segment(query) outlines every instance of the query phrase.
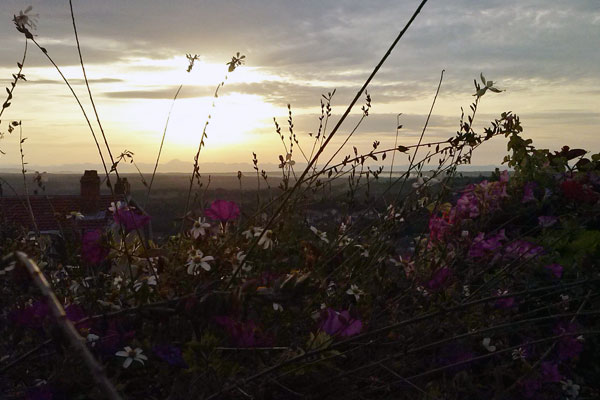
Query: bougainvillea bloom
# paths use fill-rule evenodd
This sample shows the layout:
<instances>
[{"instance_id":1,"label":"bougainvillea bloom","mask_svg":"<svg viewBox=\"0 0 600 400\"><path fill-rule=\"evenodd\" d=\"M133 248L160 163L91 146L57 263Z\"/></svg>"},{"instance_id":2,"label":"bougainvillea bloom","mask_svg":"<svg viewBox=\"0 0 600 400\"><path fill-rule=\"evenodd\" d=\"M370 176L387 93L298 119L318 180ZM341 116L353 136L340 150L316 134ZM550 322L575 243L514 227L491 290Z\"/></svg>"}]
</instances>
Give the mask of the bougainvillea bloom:
<instances>
[{"instance_id":1,"label":"bougainvillea bloom","mask_svg":"<svg viewBox=\"0 0 600 400\"><path fill-rule=\"evenodd\" d=\"M49 308L45 301L35 301L30 305L22 309L16 310L11 313L12 318L16 324L33 329L42 327L46 319L50 312Z\"/></svg>"},{"instance_id":2,"label":"bougainvillea bloom","mask_svg":"<svg viewBox=\"0 0 600 400\"><path fill-rule=\"evenodd\" d=\"M526 260L534 258L542 254L544 251L543 247L539 246L527 241L523 240L517 240L506 246L505 251L506 256L510 258L522 258Z\"/></svg>"},{"instance_id":3,"label":"bougainvillea bloom","mask_svg":"<svg viewBox=\"0 0 600 400\"><path fill-rule=\"evenodd\" d=\"M447 282L451 275L451 270L447 267L443 267L434 272L430 280L426 283L425 287L430 290L437 290L443 287Z\"/></svg>"},{"instance_id":4,"label":"bougainvillea bloom","mask_svg":"<svg viewBox=\"0 0 600 400\"><path fill-rule=\"evenodd\" d=\"M205 214L208 218L219 221L223 223L233 220L238 218L240 214L240 210L238 205L234 201L219 200L215 200L209 208L205 209Z\"/></svg>"},{"instance_id":5,"label":"bougainvillea bloom","mask_svg":"<svg viewBox=\"0 0 600 400\"><path fill-rule=\"evenodd\" d=\"M495 305L497 308L506 309L516 306L516 302L514 297L504 297L496 300ZM501 296L508 294L508 291L506 291L498 290L498 295Z\"/></svg>"},{"instance_id":6,"label":"bougainvillea bloom","mask_svg":"<svg viewBox=\"0 0 600 400\"><path fill-rule=\"evenodd\" d=\"M122 225L126 232L128 232L142 228L149 223L151 217L148 215L139 213L139 212L126 206L116 209L113 214L113 218L116 223Z\"/></svg>"},{"instance_id":7,"label":"bougainvillea bloom","mask_svg":"<svg viewBox=\"0 0 600 400\"><path fill-rule=\"evenodd\" d=\"M105 259L108 254L109 250L104 244L101 230L95 230L91 231L88 231L83 234L82 242L81 255L83 260L88 263L93 265L97 265Z\"/></svg>"},{"instance_id":8,"label":"bougainvillea bloom","mask_svg":"<svg viewBox=\"0 0 600 400\"><path fill-rule=\"evenodd\" d=\"M558 369L558 365L555 363L549 361L541 362L541 369L540 367L542 377L545 383L553 383L560 382L563 378Z\"/></svg>"},{"instance_id":9,"label":"bougainvillea bloom","mask_svg":"<svg viewBox=\"0 0 600 400\"><path fill-rule=\"evenodd\" d=\"M555 277L557 278L561 278L562 277L563 269L562 265L561 265L557 263L553 263L553 264L546 265L544 268Z\"/></svg>"},{"instance_id":10,"label":"bougainvillea bloom","mask_svg":"<svg viewBox=\"0 0 600 400\"><path fill-rule=\"evenodd\" d=\"M577 337L573 336L563 336L558 340L558 344L556 350L558 359L561 361L569 360L578 356L583 351L583 345ZM572 332L574 333L578 331L578 326L574 323L569 323L567 322L558 324L553 330L554 335L561 335Z\"/></svg>"},{"instance_id":11,"label":"bougainvillea bloom","mask_svg":"<svg viewBox=\"0 0 600 400\"><path fill-rule=\"evenodd\" d=\"M484 233L480 232L474 239L468 253L469 257L473 258L482 257L491 252L493 252L502 247L503 244L500 242L507 239L505 235L505 230L501 229L497 234L488 236L486 240Z\"/></svg>"},{"instance_id":12,"label":"bougainvillea bloom","mask_svg":"<svg viewBox=\"0 0 600 400\"><path fill-rule=\"evenodd\" d=\"M525 203L533 201L537 201L536 200L534 193L535 188L537 188L537 183L535 182L529 182L524 185L523 190L523 197L521 203Z\"/></svg>"},{"instance_id":13,"label":"bougainvillea bloom","mask_svg":"<svg viewBox=\"0 0 600 400\"><path fill-rule=\"evenodd\" d=\"M362 323L360 320L351 318L348 310L338 312L331 308L327 308L322 316L322 320L319 327L321 330L332 336L337 335L344 337L352 336L358 334L362 329Z\"/></svg>"}]
</instances>

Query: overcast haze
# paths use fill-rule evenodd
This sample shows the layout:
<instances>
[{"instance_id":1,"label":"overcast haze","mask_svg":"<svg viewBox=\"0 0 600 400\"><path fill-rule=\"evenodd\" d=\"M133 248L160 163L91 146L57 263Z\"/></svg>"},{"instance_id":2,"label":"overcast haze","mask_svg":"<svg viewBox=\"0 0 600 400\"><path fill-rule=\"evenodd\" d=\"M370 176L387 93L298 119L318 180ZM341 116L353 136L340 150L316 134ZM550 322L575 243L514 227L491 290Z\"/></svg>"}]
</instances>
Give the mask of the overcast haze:
<instances>
[{"instance_id":1,"label":"overcast haze","mask_svg":"<svg viewBox=\"0 0 600 400\"><path fill-rule=\"evenodd\" d=\"M171 100L179 84L185 84L174 109L163 155L165 164L175 159L191 163L207 114L213 114L206 148L200 160L212 163L250 163L253 150L264 163L277 163L277 155L284 151L272 125L274 116L286 131L287 103L291 104L294 115L295 131L306 149L312 146L307 133L317 130L321 94L337 89L333 102L334 120L344 109L418 5L419 1L245 1L73 0L87 74L113 151L133 150L137 162L148 165L155 157ZM427 115L442 69L447 70L427 136L430 140L445 139L455 134L462 105L466 110L473 99L473 80L481 72L506 92L484 96L477 118L479 128L508 109L521 116L525 136L532 138L537 147L556 149L565 144L600 152L600 42L600 0L557 1L551 0L429 1L368 89L372 97L372 112L353 139L358 148L368 151L371 141L379 139L384 147L393 145L397 113L402 113L401 144L413 144ZM30 45L24 72L28 80L17 85L11 107L3 115L2 130L8 120L23 120L27 162L42 166L100 162L80 110L58 75L39 50ZM0 77L6 87L22 55L25 37L14 29L11 18L30 4L39 16L35 35L65 73L89 109L73 35L68 0L38 0L27 3L3 0L0 9ZM500 138L485 145L472 161L480 165L500 164L507 144ZM238 51L246 56L247 63L230 75L213 111L211 94L226 72L225 64ZM7 154L0 157L0 168L19 166L18 132L2 138L0 146ZM186 71L185 53L199 54L200 61L189 75ZM352 118L338 136L341 141L360 114L360 103Z\"/></svg>"}]
</instances>

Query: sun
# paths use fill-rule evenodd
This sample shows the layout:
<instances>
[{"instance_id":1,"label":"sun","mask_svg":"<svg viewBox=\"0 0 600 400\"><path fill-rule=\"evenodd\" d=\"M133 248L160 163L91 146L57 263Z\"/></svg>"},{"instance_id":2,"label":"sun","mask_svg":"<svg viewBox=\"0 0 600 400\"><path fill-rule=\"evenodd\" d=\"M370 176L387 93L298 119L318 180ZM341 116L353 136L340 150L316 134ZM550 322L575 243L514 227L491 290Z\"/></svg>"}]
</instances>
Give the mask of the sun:
<instances>
[{"instance_id":1,"label":"sun","mask_svg":"<svg viewBox=\"0 0 600 400\"><path fill-rule=\"evenodd\" d=\"M142 140L148 146L153 140L159 145L168 117L168 124L165 140L165 146L172 145L180 149L196 149L207 121L206 132L208 137L205 141L206 146L221 150L235 146L243 146L253 139L253 135L260 131L272 128L272 118L282 112L259 95L234 92L237 83L256 83L281 79L260 71L260 69L243 66L228 74L225 63L219 64L197 61L191 73L186 73L187 60L180 57L166 60L156 60L144 59L132 60L119 68L127 73L122 80L127 84L120 83L114 87L114 91L131 92L133 97L113 99L106 113L119 126L121 131L129 132L127 140L134 142ZM183 88L174 104L172 98L180 84ZM214 96L215 89L222 83L218 97Z\"/></svg>"}]
</instances>

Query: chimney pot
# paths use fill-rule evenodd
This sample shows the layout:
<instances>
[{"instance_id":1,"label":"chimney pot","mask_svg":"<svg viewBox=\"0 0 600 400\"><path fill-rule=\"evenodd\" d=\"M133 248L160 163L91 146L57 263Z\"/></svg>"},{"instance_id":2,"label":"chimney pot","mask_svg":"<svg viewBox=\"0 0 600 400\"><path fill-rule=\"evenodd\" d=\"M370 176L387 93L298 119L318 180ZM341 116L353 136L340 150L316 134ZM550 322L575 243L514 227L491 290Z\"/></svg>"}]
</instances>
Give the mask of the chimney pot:
<instances>
[{"instance_id":1,"label":"chimney pot","mask_svg":"<svg viewBox=\"0 0 600 400\"><path fill-rule=\"evenodd\" d=\"M100 189L100 179L96 170L86 170L80 180L80 194L82 199L81 208L81 212L84 214L92 214L99 211Z\"/></svg>"}]
</instances>

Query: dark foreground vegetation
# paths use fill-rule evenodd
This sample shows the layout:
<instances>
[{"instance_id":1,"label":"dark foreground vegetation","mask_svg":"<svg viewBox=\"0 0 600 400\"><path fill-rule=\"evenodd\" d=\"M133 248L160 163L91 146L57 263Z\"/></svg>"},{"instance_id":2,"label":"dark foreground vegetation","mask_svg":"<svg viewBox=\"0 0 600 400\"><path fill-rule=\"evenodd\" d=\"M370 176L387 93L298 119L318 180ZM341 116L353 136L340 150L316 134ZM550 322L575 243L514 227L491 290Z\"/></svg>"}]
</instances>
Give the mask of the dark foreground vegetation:
<instances>
[{"instance_id":1,"label":"dark foreground vegetation","mask_svg":"<svg viewBox=\"0 0 600 400\"><path fill-rule=\"evenodd\" d=\"M0 394L6 399L255 399L304 398L361 399L593 399L599 397L600 267L600 155L569 147L553 150L536 149L524 135L518 116L504 112L480 133L473 130L473 121L484 95L499 90L482 76L475 83L475 101L460 119L458 132L447 140L381 149L376 141L368 154L350 153L342 161L324 160L322 154L344 119L329 131L319 129L314 154L306 159L308 166L296 172L294 158L309 154L289 126L289 136L279 135L287 152L281 159L281 178L275 187L268 186L256 162L256 191L208 193L197 168L207 129L203 132L187 190L167 202L181 216L174 230L157 242L147 227L162 212L127 198L110 206L110 225L96 230L78 230L78 210L73 210L71 228L56 240L36 230L32 212L33 231L3 224L1 232L0 297ZM509 139L504 169L477 183L457 182L456 167L466 163L480 144L498 137ZM411 155L408 173L387 181L379 168L371 166L395 154ZM18 30L36 46L25 12L14 18ZM119 163L129 156L112 159L105 170L108 183L117 180ZM244 57L236 54L226 68L232 74ZM428 163L437 164L432 173L418 175ZM371 100L368 94L361 113L367 118ZM153 175L143 192L152 195ZM57 240L65 242L60 252L53 246ZM15 120L12 130L24 128Z\"/></svg>"}]
</instances>

